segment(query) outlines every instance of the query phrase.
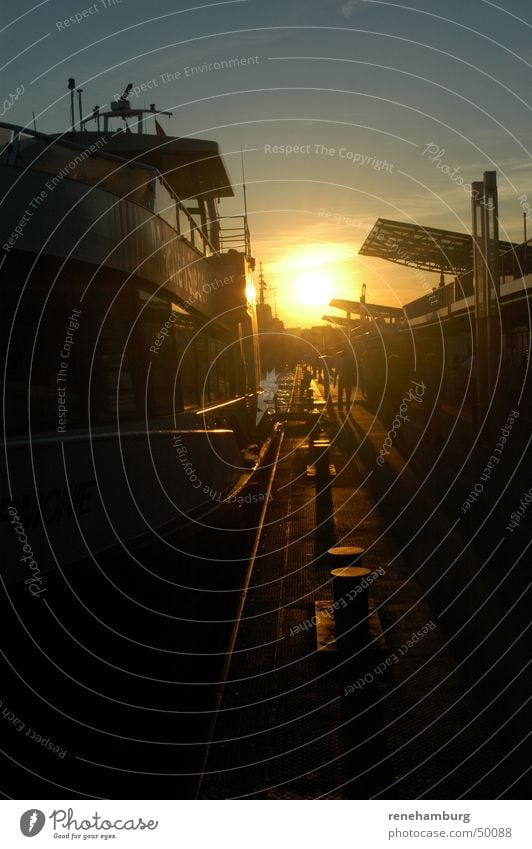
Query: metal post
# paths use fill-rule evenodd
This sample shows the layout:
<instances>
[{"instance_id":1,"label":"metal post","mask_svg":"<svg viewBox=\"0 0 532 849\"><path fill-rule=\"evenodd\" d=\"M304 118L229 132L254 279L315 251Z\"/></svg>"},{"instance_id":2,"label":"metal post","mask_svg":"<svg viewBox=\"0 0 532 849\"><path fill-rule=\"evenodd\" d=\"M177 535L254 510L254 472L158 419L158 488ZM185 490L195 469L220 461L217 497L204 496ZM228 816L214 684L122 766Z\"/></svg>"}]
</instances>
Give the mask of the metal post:
<instances>
[{"instance_id":1,"label":"metal post","mask_svg":"<svg viewBox=\"0 0 532 849\"><path fill-rule=\"evenodd\" d=\"M351 323L351 313L350 311L346 311L346 327L347 341L350 346Z\"/></svg>"},{"instance_id":2,"label":"metal post","mask_svg":"<svg viewBox=\"0 0 532 849\"><path fill-rule=\"evenodd\" d=\"M74 98L75 82L75 78L68 78L68 88L70 91L70 102L71 124L71 129L73 133L75 130L75 103Z\"/></svg>"},{"instance_id":3,"label":"metal post","mask_svg":"<svg viewBox=\"0 0 532 849\"><path fill-rule=\"evenodd\" d=\"M524 241L523 262L522 271L525 278L528 273L528 261L527 230L527 213L523 212Z\"/></svg>"},{"instance_id":4,"label":"metal post","mask_svg":"<svg viewBox=\"0 0 532 849\"><path fill-rule=\"evenodd\" d=\"M500 366L502 333L500 311L500 271L498 221L498 201L496 177L496 171L484 172L484 194L485 198L484 213L484 229L485 251L487 262L486 282L487 286L486 296L486 332L489 404L493 402L496 390L497 376Z\"/></svg>"},{"instance_id":5,"label":"metal post","mask_svg":"<svg viewBox=\"0 0 532 849\"><path fill-rule=\"evenodd\" d=\"M80 133L83 129L83 124L82 101L82 95L83 89L79 88L77 89L78 97L79 122L79 125Z\"/></svg>"},{"instance_id":6,"label":"metal post","mask_svg":"<svg viewBox=\"0 0 532 849\"><path fill-rule=\"evenodd\" d=\"M498 198L495 172L484 172L484 182L473 182L472 187L472 224L475 302L475 364L478 420L482 422L486 416L494 395L500 359L501 335L499 324L499 307L500 285L498 220Z\"/></svg>"}]
</instances>

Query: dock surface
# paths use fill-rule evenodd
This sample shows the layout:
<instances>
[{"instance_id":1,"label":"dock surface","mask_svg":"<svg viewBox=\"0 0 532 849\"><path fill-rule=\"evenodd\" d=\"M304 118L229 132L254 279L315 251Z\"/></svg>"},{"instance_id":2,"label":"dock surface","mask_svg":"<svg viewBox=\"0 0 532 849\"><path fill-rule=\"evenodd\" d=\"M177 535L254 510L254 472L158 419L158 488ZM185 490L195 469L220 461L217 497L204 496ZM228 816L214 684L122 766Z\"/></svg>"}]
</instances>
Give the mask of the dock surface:
<instances>
[{"instance_id":1,"label":"dock surface","mask_svg":"<svg viewBox=\"0 0 532 849\"><path fill-rule=\"evenodd\" d=\"M331 404L315 428L331 435L330 458L337 472L324 483L306 474L312 449L304 426L292 420L285 425L277 465L243 613L201 785L202 798L490 798L503 793L508 782L508 753L481 704L475 697L467 666L457 660L445 621L441 619L412 563L408 562L379 507L370 483L375 471L366 467L363 453L351 439L369 431L367 410L353 408L351 421L339 416ZM326 551L334 545L358 545L365 549L364 564L375 578L369 588L373 627L369 647L354 656L341 651L318 651L315 620L316 602L332 602L331 558Z\"/></svg>"}]
</instances>

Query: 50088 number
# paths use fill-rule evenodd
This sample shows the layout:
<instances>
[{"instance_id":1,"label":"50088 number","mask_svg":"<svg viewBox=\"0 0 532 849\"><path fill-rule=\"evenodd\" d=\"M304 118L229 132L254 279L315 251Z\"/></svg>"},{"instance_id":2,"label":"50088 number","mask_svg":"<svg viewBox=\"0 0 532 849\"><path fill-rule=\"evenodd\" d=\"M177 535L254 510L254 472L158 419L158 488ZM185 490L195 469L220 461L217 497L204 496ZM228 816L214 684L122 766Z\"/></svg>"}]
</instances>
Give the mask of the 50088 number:
<instances>
[{"instance_id":1,"label":"50088 number","mask_svg":"<svg viewBox=\"0 0 532 849\"><path fill-rule=\"evenodd\" d=\"M477 837L512 837L512 829L508 827L509 828L499 827L488 827L484 828L480 827L475 830Z\"/></svg>"}]
</instances>

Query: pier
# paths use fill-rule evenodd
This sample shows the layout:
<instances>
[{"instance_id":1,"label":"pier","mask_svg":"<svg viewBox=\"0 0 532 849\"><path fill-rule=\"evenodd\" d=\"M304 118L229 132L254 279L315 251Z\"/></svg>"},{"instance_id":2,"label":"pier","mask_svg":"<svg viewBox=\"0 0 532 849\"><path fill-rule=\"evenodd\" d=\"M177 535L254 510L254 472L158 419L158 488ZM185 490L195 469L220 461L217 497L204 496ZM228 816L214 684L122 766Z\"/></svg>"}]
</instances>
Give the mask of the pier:
<instances>
[{"instance_id":1,"label":"pier","mask_svg":"<svg viewBox=\"0 0 532 849\"><path fill-rule=\"evenodd\" d=\"M284 411L270 412L277 421L263 452L261 470L231 527L190 538L177 557L170 538L100 559L101 569L65 571L64 581L46 575L47 599L29 633L13 607L7 620L17 638L18 671L26 669L35 649L41 653L46 692L61 696L61 712L43 705L40 714L45 736L26 722L37 709L35 698L13 671L9 679L12 696L6 717L21 734L30 728L33 757L45 765L48 743L62 755L46 766L52 787L68 765L71 793L84 799L95 782L109 796L118 775L126 797L144 796L149 785L161 798L177 793L183 798L328 799L486 797L499 794L511 767L518 777L522 768L517 725L499 726L512 703L512 683L527 691L514 665L524 660L525 641L510 662L492 668L490 634L499 619L508 645L520 641L519 619L503 617L502 607L510 602L498 592L478 620L472 615L471 584L478 569L486 583L493 579L490 565L464 546L435 499L422 523L414 500L420 486L415 464L407 463L408 437L376 464L387 429L356 393L349 414L336 412L336 388L325 399L321 382L302 389L302 368L297 367ZM119 626L120 637L109 624L105 667L95 661L103 621ZM10 762L13 775L37 794L42 780ZM66 668L58 669L53 659L59 656L70 658ZM16 595L24 611L32 600ZM414 413L409 438L416 442ZM160 585L165 585L165 604L161 606ZM44 749L34 743L46 738Z\"/></svg>"}]
</instances>

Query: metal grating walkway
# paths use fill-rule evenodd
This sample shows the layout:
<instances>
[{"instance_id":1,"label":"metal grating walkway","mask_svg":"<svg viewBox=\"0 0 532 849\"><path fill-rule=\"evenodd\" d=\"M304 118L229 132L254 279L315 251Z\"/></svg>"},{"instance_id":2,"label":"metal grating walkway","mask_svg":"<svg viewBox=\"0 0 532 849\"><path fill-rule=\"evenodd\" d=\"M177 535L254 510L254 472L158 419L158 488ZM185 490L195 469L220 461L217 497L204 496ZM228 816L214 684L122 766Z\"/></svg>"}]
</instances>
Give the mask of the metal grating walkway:
<instances>
[{"instance_id":1,"label":"metal grating walkway","mask_svg":"<svg viewBox=\"0 0 532 849\"><path fill-rule=\"evenodd\" d=\"M314 599L330 595L327 569L315 561L319 556L315 528L314 486L304 477L306 449L300 436L291 434L297 429L289 426L282 444L278 467L259 551L231 665L204 780L202 795L208 798L260 797L265 798L314 798L320 795L331 797L347 777L342 758L341 709L336 680L318 667L314 646L314 629L289 632L314 615Z\"/></svg>"},{"instance_id":2,"label":"metal grating walkway","mask_svg":"<svg viewBox=\"0 0 532 849\"><path fill-rule=\"evenodd\" d=\"M346 450L347 428L336 418L336 426L327 426L331 437L331 458L338 472L316 500L316 481L306 477L309 444L304 432L293 421L286 425L259 550L200 791L201 798L326 799L359 798L423 798L490 797L497 787L497 767L504 755L486 723L448 646L446 636L418 580L399 552L371 493L367 472L354 449ZM332 599L327 550L333 542L363 545L367 552L363 563L371 570L382 569L382 575L371 585L370 602L377 610L384 637L356 661L334 652L317 654L312 619L315 601ZM399 650L412 635L432 620L436 625L402 656ZM374 668L395 652L400 658L381 676ZM372 684L353 691L353 683L366 674L374 676Z\"/></svg>"}]
</instances>

